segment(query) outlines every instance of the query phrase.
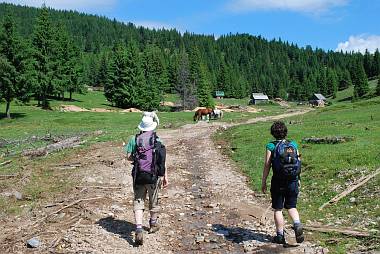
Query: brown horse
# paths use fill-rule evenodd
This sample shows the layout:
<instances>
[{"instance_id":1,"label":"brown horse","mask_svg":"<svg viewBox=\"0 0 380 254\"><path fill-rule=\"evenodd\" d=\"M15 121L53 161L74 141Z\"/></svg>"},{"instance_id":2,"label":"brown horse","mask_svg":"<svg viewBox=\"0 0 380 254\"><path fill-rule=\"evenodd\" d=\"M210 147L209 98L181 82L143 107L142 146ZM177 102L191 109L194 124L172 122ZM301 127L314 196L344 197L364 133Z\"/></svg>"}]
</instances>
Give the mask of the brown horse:
<instances>
[{"instance_id":1,"label":"brown horse","mask_svg":"<svg viewBox=\"0 0 380 254\"><path fill-rule=\"evenodd\" d=\"M205 108L207 109L198 109L195 113L194 118L193 116L194 121L198 121L203 118L202 117L202 116L206 116L205 115L209 117L210 120L210 116L213 111L213 109L209 108Z\"/></svg>"}]
</instances>

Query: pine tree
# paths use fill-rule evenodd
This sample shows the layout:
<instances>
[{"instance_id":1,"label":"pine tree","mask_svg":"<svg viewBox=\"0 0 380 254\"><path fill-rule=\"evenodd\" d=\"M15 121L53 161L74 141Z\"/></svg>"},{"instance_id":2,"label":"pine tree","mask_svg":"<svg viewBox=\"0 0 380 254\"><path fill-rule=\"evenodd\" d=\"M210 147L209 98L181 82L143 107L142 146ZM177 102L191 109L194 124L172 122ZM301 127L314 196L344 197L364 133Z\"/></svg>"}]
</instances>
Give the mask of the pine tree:
<instances>
[{"instance_id":1,"label":"pine tree","mask_svg":"<svg viewBox=\"0 0 380 254\"><path fill-rule=\"evenodd\" d=\"M346 69L343 73L341 80L339 81L339 85L338 90L341 90L339 91L346 89L352 85L352 82L350 72Z\"/></svg>"},{"instance_id":2,"label":"pine tree","mask_svg":"<svg viewBox=\"0 0 380 254\"><path fill-rule=\"evenodd\" d=\"M164 65L163 60L160 56L160 51L157 47L153 45L149 45L144 53L143 68L145 76L146 84L144 100L144 104L140 106L144 109L149 110L155 110L159 108L160 103L163 99L163 92L168 89L168 79L166 69Z\"/></svg>"},{"instance_id":3,"label":"pine tree","mask_svg":"<svg viewBox=\"0 0 380 254\"><path fill-rule=\"evenodd\" d=\"M123 108L134 107L136 104L136 89L137 85L135 81L137 73L136 70L136 66L138 63L135 58L137 54L133 53L129 47L128 53L124 45L118 44L114 49L114 78L113 82L114 90L113 98L116 106Z\"/></svg>"},{"instance_id":4,"label":"pine tree","mask_svg":"<svg viewBox=\"0 0 380 254\"><path fill-rule=\"evenodd\" d=\"M379 96L380 96L380 75L379 73L378 80L376 90L376 95Z\"/></svg>"},{"instance_id":5,"label":"pine tree","mask_svg":"<svg viewBox=\"0 0 380 254\"><path fill-rule=\"evenodd\" d=\"M42 101L42 107L46 109L49 108L48 96L52 94L54 91L53 81L54 77L54 66L57 64L54 62L56 59L54 53L56 49L56 46L54 42L54 34L52 29L52 25L50 21L48 9L44 5L40 11L34 30L34 33L32 43L34 50L33 54L34 62L34 66L35 74L34 72L35 91L38 100L39 106Z\"/></svg>"},{"instance_id":6,"label":"pine tree","mask_svg":"<svg viewBox=\"0 0 380 254\"><path fill-rule=\"evenodd\" d=\"M213 99L211 95L210 82L208 77L207 72L206 66L205 66L201 64L200 68L200 72L199 81L197 89L197 96L198 102L200 107L214 108L215 105Z\"/></svg>"},{"instance_id":7,"label":"pine tree","mask_svg":"<svg viewBox=\"0 0 380 254\"><path fill-rule=\"evenodd\" d=\"M10 119L10 104L15 97L22 98L26 96L28 91L23 89L24 81L25 61L21 47L20 40L16 34L14 21L12 16L7 15L2 25L2 32L0 35L0 98L4 98L6 102L6 117Z\"/></svg>"},{"instance_id":8,"label":"pine tree","mask_svg":"<svg viewBox=\"0 0 380 254\"><path fill-rule=\"evenodd\" d=\"M177 91L180 95L182 102L183 109L190 109L194 108L197 104L197 100L195 95L196 93L196 89L194 84L190 79L190 68L189 63L188 56L184 49L183 49L180 54L179 59L179 63L177 76L177 80L176 89Z\"/></svg>"},{"instance_id":9,"label":"pine tree","mask_svg":"<svg viewBox=\"0 0 380 254\"><path fill-rule=\"evenodd\" d=\"M361 61L357 61L357 63L356 63L353 75L352 80L354 87L354 98L356 99L364 96L369 90L369 86L367 78L362 64Z\"/></svg>"},{"instance_id":10,"label":"pine tree","mask_svg":"<svg viewBox=\"0 0 380 254\"><path fill-rule=\"evenodd\" d=\"M372 77L372 57L367 48L365 51L365 52L363 60L363 66L367 77Z\"/></svg>"},{"instance_id":11,"label":"pine tree","mask_svg":"<svg viewBox=\"0 0 380 254\"><path fill-rule=\"evenodd\" d=\"M380 75L380 56L379 49L377 49L374 54L373 61L373 68L372 66L373 75L376 76Z\"/></svg>"},{"instance_id":12,"label":"pine tree","mask_svg":"<svg viewBox=\"0 0 380 254\"><path fill-rule=\"evenodd\" d=\"M328 92L327 95L329 96L333 96L331 97L336 98L337 93L338 89L338 83L337 76L334 70L332 69L328 69L327 74L327 80L326 80Z\"/></svg>"},{"instance_id":13,"label":"pine tree","mask_svg":"<svg viewBox=\"0 0 380 254\"><path fill-rule=\"evenodd\" d=\"M108 64L108 60L109 61L107 56L104 52L103 54L100 61L100 65L98 71L95 75L96 75L96 86L105 87L105 85L107 81Z\"/></svg>"}]
</instances>

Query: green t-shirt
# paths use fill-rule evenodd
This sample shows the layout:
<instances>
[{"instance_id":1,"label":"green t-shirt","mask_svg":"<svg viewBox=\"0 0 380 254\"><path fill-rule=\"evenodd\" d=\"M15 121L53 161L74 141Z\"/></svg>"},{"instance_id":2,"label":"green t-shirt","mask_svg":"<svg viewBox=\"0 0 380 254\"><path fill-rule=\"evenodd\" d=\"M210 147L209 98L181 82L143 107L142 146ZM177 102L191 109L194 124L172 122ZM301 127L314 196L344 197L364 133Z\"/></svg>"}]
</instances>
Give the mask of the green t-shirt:
<instances>
[{"instance_id":1,"label":"green t-shirt","mask_svg":"<svg viewBox=\"0 0 380 254\"><path fill-rule=\"evenodd\" d=\"M280 140L277 140L269 142L266 146L266 149L272 152L274 151L275 147ZM295 147L298 151L298 145L295 141L291 141L291 142Z\"/></svg>"},{"instance_id":2,"label":"green t-shirt","mask_svg":"<svg viewBox=\"0 0 380 254\"><path fill-rule=\"evenodd\" d=\"M131 137L130 138L128 142L129 143L124 146L124 152L127 153L134 153L136 148L136 138L137 137L133 136ZM157 137L157 141L162 143L163 145L163 142L159 139L161 138Z\"/></svg>"}]
</instances>

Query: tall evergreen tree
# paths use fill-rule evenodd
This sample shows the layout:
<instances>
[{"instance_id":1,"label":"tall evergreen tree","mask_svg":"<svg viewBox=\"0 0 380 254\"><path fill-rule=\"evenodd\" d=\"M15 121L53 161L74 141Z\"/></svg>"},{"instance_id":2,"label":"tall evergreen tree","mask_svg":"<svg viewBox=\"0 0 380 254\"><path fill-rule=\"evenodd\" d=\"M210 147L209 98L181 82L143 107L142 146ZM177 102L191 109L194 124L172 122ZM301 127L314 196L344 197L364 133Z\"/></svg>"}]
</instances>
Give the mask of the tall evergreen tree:
<instances>
[{"instance_id":1,"label":"tall evergreen tree","mask_svg":"<svg viewBox=\"0 0 380 254\"><path fill-rule=\"evenodd\" d=\"M184 49L180 52L177 79L176 90L180 95L182 103L183 109L190 109L194 108L197 104L196 93L196 88L194 82L191 81L190 76L190 69L188 56Z\"/></svg>"},{"instance_id":2,"label":"tall evergreen tree","mask_svg":"<svg viewBox=\"0 0 380 254\"><path fill-rule=\"evenodd\" d=\"M327 74L327 81L328 94L326 95L331 96L334 98L336 98L337 93L338 89L338 79L336 74L334 70L332 69L328 69Z\"/></svg>"},{"instance_id":3,"label":"tall evergreen tree","mask_svg":"<svg viewBox=\"0 0 380 254\"><path fill-rule=\"evenodd\" d=\"M159 50L156 46L152 45L147 47L144 55L143 64L143 68L145 76L146 84L144 95L141 99L145 100L144 101L141 106L143 109L150 110L157 110L160 104L160 101L163 100L163 92L168 89L168 82L167 73L163 63L163 61L160 57Z\"/></svg>"},{"instance_id":4,"label":"tall evergreen tree","mask_svg":"<svg viewBox=\"0 0 380 254\"><path fill-rule=\"evenodd\" d=\"M7 118L10 118L10 104L14 98L19 97L25 97L28 91L23 89L25 65L25 61L22 50L19 37L16 34L14 21L12 16L7 15L2 25L0 37L0 98L4 98L6 102L6 114Z\"/></svg>"},{"instance_id":5,"label":"tall evergreen tree","mask_svg":"<svg viewBox=\"0 0 380 254\"><path fill-rule=\"evenodd\" d=\"M380 96L380 74L378 77L378 80L376 88L376 95L379 96Z\"/></svg>"},{"instance_id":6,"label":"tall evergreen tree","mask_svg":"<svg viewBox=\"0 0 380 254\"><path fill-rule=\"evenodd\" d=\"M139 85L137 81L138 75L138 69L139 59L137 58L137 54L136 49L129 46L127 50L123 44L119 43L114 47L113 54L113 65L111 70L113 70L112 77L109 79L112 80L112 87L113 91L112 95L109 99L114 102L117 107L126 108L131 107L135 107L137 103L138 98L137 97L136 89Z\"/></svg>"},{"instance_id":7,"label":"tall evergreen tree","mask_svg":"<svg viewBox=\"0 0 380 254\"><path fill-rule=\"evenodd\" d=\"M211 95L210 82L208 77L207 72L206 66L205 66L201 64L200 69L201 72L199 77L199 81L197 89L197 97L199 105L199 106L213 108L215 105L213 99Z\"/></svg>"},{"instance_id":8,"label":"tall evergreen tree","mask_svg":"<svg viewBox=\"0 0 380 254\"><path fill-rule=\"evenodd\" d=\"M380 75L380 56L379 49L377 49L374 54L373 60L373 64L372 71L374 76L376 76Z\"/></svg>"},{"instance_id":9,"label":"tall evergreen tree","mask_svg":"<svg viewBox=\"0 0 380 254\"><path fill-rule=\"evenodd\" d=\"M49 12L46 6L43 6L39 13L35 27L32 42L33 47L34 69L35 70L34 77L35 86L34 86L39 105L42 101L42 107L46 109L49 108L48 96L52 94L54 91L53 81L54 77L54 69L56 58L54 54L56 51L56 45L54 42L54 34L52 29L52 25L49 16Z\"/></svg>"},{"instance_id":10,"label":"tall evergreen tree","mask_svg":"<svg viewBox=\"0 0 380 254\"><path fill-rule=\"evenodd\" d=\"M363 63L362 65L361 61L357 61L353 74L352 80L354 87L354 98L359 98L364 96L369 90L369 86L368 81L364 70Z\"/></svg>"}]
</instances>

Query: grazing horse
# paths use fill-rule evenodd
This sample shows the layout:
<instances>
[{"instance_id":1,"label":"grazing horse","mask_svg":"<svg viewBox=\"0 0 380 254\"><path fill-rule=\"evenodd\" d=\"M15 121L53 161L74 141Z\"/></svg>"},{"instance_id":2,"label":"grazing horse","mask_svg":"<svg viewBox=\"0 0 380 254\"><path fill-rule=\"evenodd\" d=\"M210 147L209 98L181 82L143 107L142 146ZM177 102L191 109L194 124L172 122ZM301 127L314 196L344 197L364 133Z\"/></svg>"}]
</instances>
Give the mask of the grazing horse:
<instances>
[{"instance_id":1,"label":"grazing horse","mask_svg":"<svg viewBox=\"0 0 380 254\"><path fill-rule=\"evenodd\" d=\"M199 109L195 112L194 117L193 116L194 121L198 121L203 118L201 117L203 116L208 116L210 120L211 113L213 112L213 109L209 108L205 108L207 109Z\"/></svg>"},{"instance_id":2,"label":"grazing horse","mask_svg":"<svg viewBox=\"0 0 380 254\"><path fill-rule=\"evenodd\" d=\"M219 109L214 109L212 113L213 118L216 119L221 119L223 116L223 111Z\"/></svg>"}]
</instances>

